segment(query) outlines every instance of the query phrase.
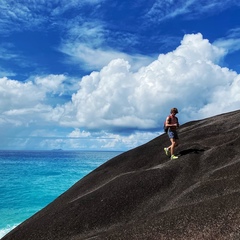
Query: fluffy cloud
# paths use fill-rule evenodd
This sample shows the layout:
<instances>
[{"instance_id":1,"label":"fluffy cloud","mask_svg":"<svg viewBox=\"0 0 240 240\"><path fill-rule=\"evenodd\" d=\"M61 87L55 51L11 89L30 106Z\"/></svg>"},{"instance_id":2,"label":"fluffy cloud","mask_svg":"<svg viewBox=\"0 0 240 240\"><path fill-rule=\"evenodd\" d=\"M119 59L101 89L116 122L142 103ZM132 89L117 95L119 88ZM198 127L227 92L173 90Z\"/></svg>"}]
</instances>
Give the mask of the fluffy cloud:
<instances>
[{"instance_id":1,"label":"fluffy cloud","mask_svg":"<svg viewBox=\"0 0 240 240\"><path fill-rule=\"evenodd\" d=\"M81 131L79 130L81 129L76 128L75 130L71 132L68 136L71 138L83 138L91 136L91 133L89 132L83 131L85 130Z\"/></svg>"},{"instance_id":2,"label":"fluffy cloud","mask_svg":"<svg viewBox=\"0 0 240 240\"><path fill-rule=\"evenodd\" d=\"M1 122L9 123L13 123L16 125L27 125L34 121L45 121L48 114L52 111L52 107L51 102L53 102L50 97L53 95L59 95L63 94L66 90L63 83L66 79L66 77L62 75L50 75L46 77L35 77L33 80L25 82L21 82L14 80L9 79L5 77L0 79L0 90L1 100L0 104L1 114Z\"/></svg>"},{"instance_id":3,"label":"fluffy cloud","mask_svg":"<svg viewBox=\"0 0 240 240\"><path fill-rule=\"evenodd\" d=\"M150 64L140 69L136 72L132 71L131 66L128 62L122 59L117 59L112 61L99 72L93 72L89 75L82 78L78 92L72 95L72 102L65 106L61 106L54 110L61 111L61 121L65 126L69 121L69 113L75 114L74 126L90 129L103 129L111 131L136 130L147 130L160 129L163 121L170 108L174 106L178 107L180 111L180 118L182 122L194 119L197 119L236 109L240 100L238 92L239 88L239 77L237 73L225 68L220 67L218 64L224 56L225 52L224 50L213 45L200 34L193 34L191 35L185 35L179 47L175 50L166 54L159 55L158 59L154 61ZM225 97L223 105L221 96Z\"/></svg>"},{"instance_id":4,"label":"fluffy cloud","mask_svg":"<svg viewBox=\"0 0 240 240\"><path fill-rule=\"evenodd\" d=\"M175 107L179 109L180 124L190 120L199 119L225 112L238 109L240 105L240 77L237 73L219 65L226 54L225 50L212 44L200 34L191 34L184 36L179 46L174 51L161 55L149 64L137 70L133 70L131 64L123 59L115 59L101 69L83 77L79 83L78 87L72 95L71 101L56 102L55 98L59 99L69 88L65 84L67 77L63 75L51 75L43 77L36 77L24 83L4 78L0 78L1 109L0 124L3 129L1 133L7 135L7 132L15 131L18 138L18 146L26 144L33 146L37 144L39 148L90 149L128 149L141 144L157 136L162 131L162 124L169 112L170 108ZM18 126L27 126L24 130ZM23 134L30 138L22 138ZM11 126L11 130L5 126Z\"/></svg>"}]
</instances>

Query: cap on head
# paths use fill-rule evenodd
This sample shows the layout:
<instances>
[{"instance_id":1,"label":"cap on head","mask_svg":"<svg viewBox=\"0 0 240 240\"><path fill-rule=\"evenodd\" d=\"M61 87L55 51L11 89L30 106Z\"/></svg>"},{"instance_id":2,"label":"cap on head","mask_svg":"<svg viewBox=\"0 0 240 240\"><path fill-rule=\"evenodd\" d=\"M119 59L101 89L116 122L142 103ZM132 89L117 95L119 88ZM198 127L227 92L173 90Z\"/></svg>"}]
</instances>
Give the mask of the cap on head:
<instances>
[{"instance_id":1,"label":"cap on head","mask_svg":"<svg viewBox=\"0 0 240 240\"><path fill-rule=\"evenodd\" d=\"M176 108L172 108L170 112L171 113L176 113L177 114L178 113L178 109Z\"/></svg>"}]
</instances>

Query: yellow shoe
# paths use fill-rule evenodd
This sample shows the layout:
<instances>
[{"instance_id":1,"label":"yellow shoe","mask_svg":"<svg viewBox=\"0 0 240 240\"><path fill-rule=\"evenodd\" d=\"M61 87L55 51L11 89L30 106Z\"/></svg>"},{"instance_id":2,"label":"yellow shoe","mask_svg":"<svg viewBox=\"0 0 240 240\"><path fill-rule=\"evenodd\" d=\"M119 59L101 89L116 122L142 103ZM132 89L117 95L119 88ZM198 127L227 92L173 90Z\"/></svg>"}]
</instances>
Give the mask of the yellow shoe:
<instances>
[{"instance_id":1,"label":"yellow shoe","mask_svg":"<svg viewBox=\"0 0 240 240\"><path fill-rule=\"evenodd\" d=\"M170 154L169 149L168 148L164 148L165 153L168 157Z\"/></svg>"},{"instance_id":2,"label":"yellow shoe","mask_svg":"<svg viewBox=\"0 0 240 240\"><path fill-rule=\"evenodd\" d=\"M172 155L171 158L171 160L178 159L178 156Z\"/></svg>"}]
</instances>

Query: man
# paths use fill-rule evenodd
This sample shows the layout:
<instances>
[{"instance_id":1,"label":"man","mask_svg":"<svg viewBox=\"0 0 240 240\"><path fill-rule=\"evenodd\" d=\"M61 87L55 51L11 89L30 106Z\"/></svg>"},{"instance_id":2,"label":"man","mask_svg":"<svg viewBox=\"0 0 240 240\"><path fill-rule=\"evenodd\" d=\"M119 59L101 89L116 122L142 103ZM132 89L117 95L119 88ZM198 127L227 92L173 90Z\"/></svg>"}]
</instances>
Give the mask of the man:
<instances>
[{"instance_id":1,"label":"man","mask_svg":"<svg viewBox=\"0 0 240 240\"><path fill-rule=\"evenodd\" d=\"M166 119L166 127L168 127L168 135L170 139L171 143L172 144L168 147L164 148L164 150L167 156L171 156L171 161L172 159L176 159L179 157L174 155L174 151L175 147L177 147L179 143L178 140L179 140L178 136L177 129L179 126L178 119L176 116L177 112L178 114L178 109L176 108L172 108L170 112L170 114Z\"/></svg>"}]
</instances>

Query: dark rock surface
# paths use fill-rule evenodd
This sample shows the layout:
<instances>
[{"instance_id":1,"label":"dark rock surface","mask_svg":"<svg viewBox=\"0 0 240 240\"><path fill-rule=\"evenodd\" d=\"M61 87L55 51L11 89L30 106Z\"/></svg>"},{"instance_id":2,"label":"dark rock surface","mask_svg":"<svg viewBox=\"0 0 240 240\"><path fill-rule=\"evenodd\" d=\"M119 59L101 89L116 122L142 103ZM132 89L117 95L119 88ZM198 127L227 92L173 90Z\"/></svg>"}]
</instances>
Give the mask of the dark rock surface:
<instances>
[{"instance_id":1,"label":"dark rock surface","mask_svg":"<svg viewBox=\"0 0 240 240\"><path fill-rule=\"evenodd\" d=\"M162 240L169 239L186 240L221 239L240 240L240 111L235 111L198 121L190 122L181 126L179 130L180 145L175 152L182 156L177 160L169 160L162 149L170 144L166 134L160 136L145 144L111 159L81 180L53 202L6 235L2 240L58 240L101 239Z\"/></svg>"}]
</instances>

